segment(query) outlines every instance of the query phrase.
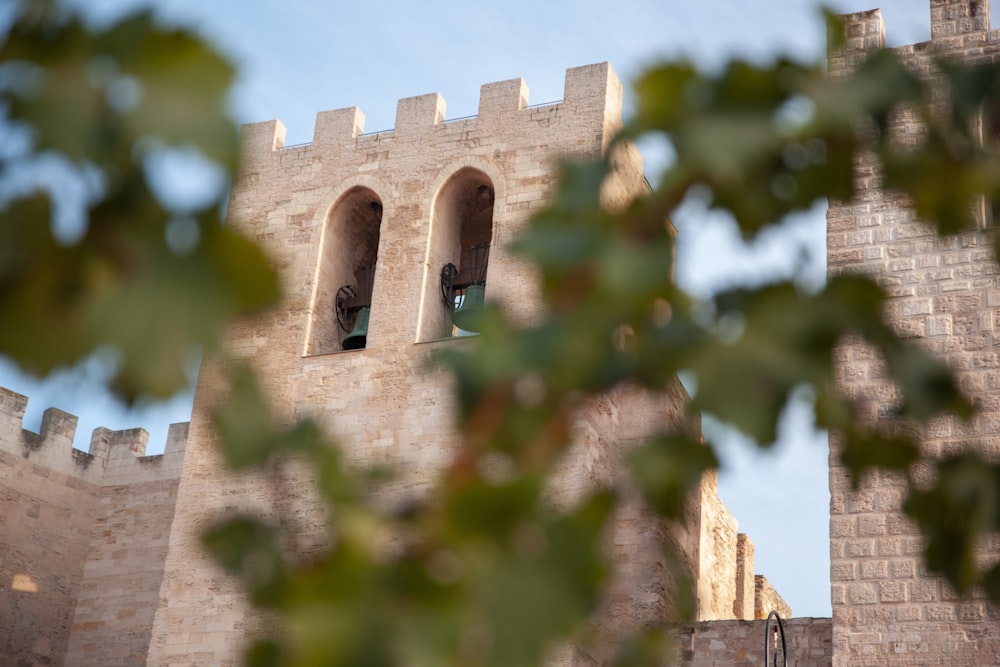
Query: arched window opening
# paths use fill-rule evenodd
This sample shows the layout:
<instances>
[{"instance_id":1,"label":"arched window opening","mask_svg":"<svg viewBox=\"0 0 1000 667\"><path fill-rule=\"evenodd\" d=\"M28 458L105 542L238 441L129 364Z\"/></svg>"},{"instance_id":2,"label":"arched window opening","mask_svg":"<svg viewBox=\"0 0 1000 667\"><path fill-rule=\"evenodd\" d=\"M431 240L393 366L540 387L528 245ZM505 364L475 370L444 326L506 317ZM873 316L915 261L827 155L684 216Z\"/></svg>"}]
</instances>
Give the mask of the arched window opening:
<instances>
[{"instance_id":1,"label":"arched window opening","mask_svg":"<svg viewBox=\"0 0 1000 667\"><path fill-rule=\"evenodd\" d=\"M344 350L364 349L366 345L383 209L381 199L369 188L357 187L348 191L338 200L329 213L313 303L310 339L307 346L307 354L322 354Z\"/></svg>"},{"instance_id":2,"label":"arched window opening","mask_svg":"<svg viewBox=\"0 0 1000 667\"><path fill-rule=\"evenodd\" d=\"M338 324L341 349L346 350L362 349L366 347L374 278L382 215L382 203L367 190L360 190L348 194L350 206L344 224L344 254L348 255L345 268L349 271L340 285L333 305Z\"/></svg>"},{"instance_id":3,"label":"arched window opening","mask_svg":"<svg viewBox=\"0 0 1000 667\"><path fill-rule=\"evenodd\" d=\"M490 243L479 243L462 248L460 268L451 263L446 264L441 270L442 300L447 309L451 310L452 336L459 336L478 332L477 316L485 301L485 279L490 247Z\"/></svg>"},{"instance_id":4,"label":"arched window opening","mask_svg":"<svg viewBox=\"0 0 1000 667\"><path fill-rule=\"evenodd\" d=\"M341 346L343 350L363 349L366 345L374 276L374 263L359 266L354 273L354 282L343 285L339 288L336 297L336 316L343 335Z\"/></svg>"},{"instance_id":5,"label":"arched window opening","mask_svg":"<svg viewBox=\"0 0 1000 667\"><path fill-rule=\"evenodd\" d=\"M492 241L495 194L493 184L487 176L478 170L467 168L454 175L442 189L435 204L434 229L429 257L431 269L438 268L441 298L427 318L431 323L430 329L424 331L425 337L458 336L479 332L479 313L484 303L490 251Z\"/></svg>"}]
</instances>

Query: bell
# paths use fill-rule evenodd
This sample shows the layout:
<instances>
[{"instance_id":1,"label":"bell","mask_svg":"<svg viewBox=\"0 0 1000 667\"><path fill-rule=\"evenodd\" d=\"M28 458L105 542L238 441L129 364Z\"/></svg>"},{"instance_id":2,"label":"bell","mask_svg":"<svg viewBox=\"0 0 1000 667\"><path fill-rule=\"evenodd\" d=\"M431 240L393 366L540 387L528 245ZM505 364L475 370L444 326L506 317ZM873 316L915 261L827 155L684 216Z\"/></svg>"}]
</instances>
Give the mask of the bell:
<instances>
[{"instance_id":1,"label":"bell","mask_svg":"<svg viewBox=\"0 0 1000 667\"><path fill-rule=\"evenodd\" d=\"M343 351L349 350L362 349L366 347L366 342L370 311L370 307L363 307L357 314L355 324L351 332L343 339L342 346Z\"/></svg>"},{"instance_id":2,"label":"bell","mask_svg":"<svg viewBox=\"0 0 1000 667\"><path fill-rule=\"evenodd\" d=\"M474 284L465 289L461 305L452 315L452 323L458 328L464 331L477 333L481 330L480 320L484 304L485 286Z\"/></svg>"}]
</instances>

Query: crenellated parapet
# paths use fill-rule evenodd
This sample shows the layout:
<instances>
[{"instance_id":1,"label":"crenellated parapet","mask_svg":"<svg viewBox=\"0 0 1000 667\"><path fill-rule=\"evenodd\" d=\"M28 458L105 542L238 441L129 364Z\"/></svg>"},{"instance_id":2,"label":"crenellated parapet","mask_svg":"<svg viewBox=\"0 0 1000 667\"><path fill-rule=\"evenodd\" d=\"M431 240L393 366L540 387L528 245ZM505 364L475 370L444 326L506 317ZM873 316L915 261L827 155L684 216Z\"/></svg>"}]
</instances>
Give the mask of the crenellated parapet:
<instances>
[{"instance_id":1,"label":"crenellated parapet","mask_svg":"<svg viewBox=\"0 0 1000 667\"><path fill-rule=\"evenodd\" d=\"M36 433L23 427L23 417L28 401L27 397L0 386L0 449L23 458L40 467L101 486L126 484L179 477L187 436L188 423L171 424L164 454L145 456L149 435L145 429L138 428L115 431L104 427L94 428L88 452L72 448L78 421L76 416L53 407L44 410L40 431Z\"/></svg>"},{"instance_id":2,"label":"crenellated parapet","mask_svg":"<svg viewBox=\"0 0 1000 667\"><path fill-rule=\"evenodd\" d=\"M937 54L969 62L975 61L986 62L996 58L1000 42L1000 30L990 28L990 0L930 0L930 41L896 47L895 51L904 59L918 61L914 63L919 72L924 65L919 61L922 54ZM886 27L880 9L874 9L838 16L834 25L843 30L841 35L829 35L828 66L831 77L841 76L854 69L875 51L886 47Z\"/></svg>"},{"instance_id":3,"label":"crenellated parapet","mask_svg":"<svg viewBox=\"0 0 1000 667\"><path fill-rule=\"evenodd\" d=\"M607 131L620 122L622 103L622 85L609 63L605 62L566 70L563 101L529 107L528 85L520 78L484 84L481 89L477 116L446 121L446 101L437 92L398 100L394 129L370 134L364 134L364 115L357 106L321 112L317 115L312 143L288 147L284 145L286 130L280 119L243 125L241 136L244 173L256 171L277 153L294 149L305 153L342 154L352 151L368 152L372 145L423 136L430 143L439 141L442 134L452 131L495 136L498 128L531 135L539 116L557 122L593 124L595 131Z\"/></svg>"},{"instance_id":4,"label":"crenellated parapet","mask_svg":"<svg viewBox=\"0 0 1000 667\"><path fill-rule=\"evenodd\" d=\"M870 55L876 51L885 47L885 28L882 14L879 8L837 17L830 29L828 55L828 70L831 78L836 78L854 70ZM835 34L833 30L841 30L841 35Z\"/></svg>"},{"instance_id":5,"label":"crenellated parapet","mask_svg":"<svg viewBox=\"0 0 1000 667\"><path fill-rule=\"evenodd\" d=\"M503 307L514 320L524 322L537 315L539 302L534 276L506 251L508 244L553 195L562 159L594 159L607 149L621 126L623 87L611 65L607 62L566 69L562 101L530 105L528 85L520 78L482 85L477 115L447 120L445 99L436 93L398 99L393 129L365 134L365 115L356 107L319 112L311 143L285 147L285 128L278 119L242 127L240 164L229 202L226 222L258 241L278 268L285 290L282 342L295 342L285 352L313 357L341 351L344 334L330 309L341 286L363 287L371 315L365 350L398 349L406 344L449 338L452 333L441 299L441 270L450 263L461 269L473 246L490 248L484 298ZM605 190L620 201L643 189L640 155L634 151L618 164ZM235 353L253 358L277 340L272 332L267 336L250 335L230 347Z\"/></svg>"},{"instance_id":6,"label":"crenellated parapet","mask_svg":"<svg viewBox=\"0 0 1000 667\"><path fill-rule=\"evenodd\" d=\"M0 664L134 664L145 654L171 528L187 438L187 424L171 425L164 454L145 456L149 434L143 429L112 430L104 427L94 428L88 452L72 448L79 418L56 408L47 408L37 433L23 427L23 418L29 398L0 387L0 496L4 509L0 524L0 606L5 610L0 628Z\"/></svg>"}]
</instances>

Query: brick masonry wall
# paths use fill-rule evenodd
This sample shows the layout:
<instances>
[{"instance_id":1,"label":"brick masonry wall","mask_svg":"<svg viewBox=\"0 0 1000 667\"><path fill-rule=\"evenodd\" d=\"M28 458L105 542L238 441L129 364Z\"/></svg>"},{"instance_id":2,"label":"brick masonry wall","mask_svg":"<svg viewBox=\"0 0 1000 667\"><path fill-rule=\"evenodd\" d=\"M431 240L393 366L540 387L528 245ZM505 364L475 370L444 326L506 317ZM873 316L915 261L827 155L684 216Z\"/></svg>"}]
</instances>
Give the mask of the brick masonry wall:
<instances>
[{"instance_id":1,"label":"brick masonry wall","mask_svg":"<svg viewBox=\"0 0 1000 667\"><path fill-rule=\"evenodd\" d=\"M671 633L676 647L674 663L678 667L757 667L764 664L764 650L765 620L750 621L731 620L694 623L681 626ZM787 653L787 667L830 667L832 657L832 621L827 618L796 618L783 621Z\"/></svg>"},{"instance_id":2,"label":"brick masonry wall","mask_svg":"<svg viewBox=\"0 0 1000 667\"><path fill-rule=\"evenodd\" d=\"M969 426L942 419L925 432L926 451L934 456L957 451L974 440L990 454L1000 453L1000 385L996 381L1000 358L995 350L1000 287L988 237L973 231L943 240L916 220L906 201L879 188L879 175L870 163L857 164L858 197L852 202L831 202L827 220L829 273L864 273L872 275L892 296L886 313L899 333L916 339L951 362L964 389L979 399L982 412ZM853 493L836 456L836 437L831 436L831 590L833 606L835 665L986 665L1000 661L1000 612L979 596L960 601L941 579L929 576L921 566L922 542L914 526L899 512L904 490L899 478L874 473ZM898 48L899 54L919 73L930 76L929 54L934 50L969 63L996 61L1000 54L1000 31L989 31L989 6L987 0L931 0L932 42ZM873 421L887 418L896 399L893 387L884 381L881 365L870 349L856 343L845 345L838 356L838 380L842 388L862 401L864 418ZM884 47L884 28L880 12L876 10L846 17L847 41L843 50L830 53L829 73L836 78L853 68L873 50ZM895 117L893 130L900 141L919 141L920 132L902 112ZM986 546L996 555L1000 551L995 544Z\"/></svg>"}]
</instances>

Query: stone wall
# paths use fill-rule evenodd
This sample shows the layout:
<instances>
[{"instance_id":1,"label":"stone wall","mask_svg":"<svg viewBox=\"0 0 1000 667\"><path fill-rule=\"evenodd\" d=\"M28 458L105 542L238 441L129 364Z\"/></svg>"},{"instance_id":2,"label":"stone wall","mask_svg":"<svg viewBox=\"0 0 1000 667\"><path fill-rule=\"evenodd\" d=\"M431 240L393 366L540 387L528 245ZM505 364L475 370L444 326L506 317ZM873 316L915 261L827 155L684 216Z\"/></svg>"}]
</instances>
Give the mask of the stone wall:
<instances>
[{"instance_id":1,"label":"stone wall","mask_svg":"<svg viewBox=\"0 0 1000 667\"><path fill-rule=\"evenodd\" d=\"M754 619L766 619L770 612L775 611L783 618L791 618L792 610L778 592L763 575L754 575Z\"/></svg>"},{"instance_id":2,"label":"stone wall","mask_svg":"<svg viewBox=\"0 0 1000 667\"><path fill-rule=\"evenodd\" d=\"M140 429L116 432L101 429L101 436L109 439L110 455L98 499L98 513L88 555L83 565L82 583L78 592L66 665L85 666L145 664L159 594L187 433L187 424L173 424L170 429L164 455L144 457L146 434Z\"/></svg>"},{"instance_id":3,"label":"stone wall","mask_svg":"<svg viewBox=\"0 0 1000 667\"><path fill-rule=\"evenodd\" d=\"M24 430L21 422L28 398L0 388L0 614L0 664L22 665L65 664L73 666L142 663L149 640L150 624L158 596L159 579L156 549L165 550L184 445L184 425L174 425L165 455L144 457L146 431L95 430L89 453L71 449L77 417L51 408L45 412L39 434Z\"/></svg>"},{"instance_id":4,"label":"stone wall","mask_svg":"<svg viewBox=\"0 0 1000 667\"><path fill-rule=\"evenodd\" d=\"M765 620L749 621L731 620L695 623L681 626L674 631L671 637L675 644L676 652L673 664L679 667L757 667L764 664ZM783 620L787 662L787 667L830 667L832 658L832 623L830 618L795 618Z\"/></svg>"},{"instance_id":5,"label":"stone wall","mask_svg":"<svg viewBox=\"0 0 1000 667\"><path fill-rule=\"evenodd\" d=\"M932 230L919 222L905 200L879 188L879 175L871 163L861 162L855 168L860 192L853 202L831 202L827 219L829 273L864 273L872 275L891 295L886 314L901 335L914 338L949 361L966 391L977 397L981 411L971 425L940 419L925 432L926 451L934 456L955 452L975 441L993 455L1000 440L1000 385L996 381L1000 360L995 349L1000 311L1000 274L992 258L992 241L983 233L971 230L952 238L938 239ZM921 566L922 541L915 526L899 511L905 487L897 477L881 473L870 475L855 493L837 459L836 437L831 437L831 567L835 665L993 665L1000 657L1000 611L979 595L960 601L943 580L928 575ZM930 55L935 52L970 63L995 62L1000 58L1000 31L990 31L987 0L930 0L932 42L897 48L899 55L919 74L931 76ZM843 390L861 401L863 418L873 422L890 418L896 398L893 387L884 381L879 360L868 347L851 343L839 352L837 378ZM852 69L874 50L884 47L884 27L879 10L846 16L847 43L829 56L829 72L835 78ZM919 141L920 131L902 114L896 114L891 128L899 142ZM1000 545L985 545L996 555Z\"/></svg>"},{"instance_id":6,"label":"stone wall","mask_svg":"<svg viewBox=\"0 0 1000 667\"><path fill-rule=\"evenodd\" d=\"M716 475L714 471L707 474L702 482L698 572L697 583L698 606L697 619L702 621L734 618L737 597L738 545L737 521L718 497Z\"/></svg>"},{"instance_id":7,"label":"stone wall","mask_svg":"<svg viewBox=\"0 0 1000 667\"><path fill-rule=\"evenodd\" d=\"M52 410L46 411L40 435L23 431L21 419L27 404L27 397L0 389L0 560L0 655L8 665L61 664L68 644L74 607L97 514L97 486L93 480L97 475L84 457L70 453L76 417ZM53 468L45 464L45 458L58 458L64 463ZM82 475L72 474L78 466Z\"/></svg>"},{"instance_id":8,"label":"stone wall","mask_svg":"<svg viewBox=\"0 0 1000 667\"><path fill-rule=\"evenodd\" d=\"M735 595L732 618L739 620L754 620L755 616L755 605L756 591L754 571L755 561L755 552L753 543L748 535L740 533L737 537Z\"/></svg>"},{"instance_id":9,"label":"stone wall","mask_svg":"<svg viewBox=\"0 0 1000 667\"><path fill-rule=\"evenodd\" d=\"M456 182L477 182L492 192L492 233L486 289L486 299L499 303L516 319L527 323L541 312L534 272L506 252L505 246L552 195L559 158L592 158L602 154L620 123L622 86L607 63L567 70L564 101L530 108L525 82L516 79L482 86L479 113L471 118L445 122L445 102L435 94L400 100L394 130L363 135L363 115L355 108L319 113L312 144L283 148L283 127L276 121L244 127L243 160L229 205L229 221L262 243L280 271L286 299L273 313L235 328L227 345L232 354L252 360L279 416L315 415L342 442L347 460L356 465L390 464L401 474L382 495L386 502L402 502L425 491L458 444L449 376L426 366L434 349L463 343L442 331L439 275L447 247L449 200L443 199ZM220 665L235 660L241 638L253 632L255 621L247 614L232 583L206 560L194 537L205 521L230 505L246 505L265 511L281 495L258 480L229 478L216 456L207 411L220 394L216 367L203 366L192 417L191 442L178 496L178 506L150 658L152 662ZM331 322L335 280L348 280L339 267L358 237L345 233L347 203L361 211L368 203L381 214L380 225L366 348L340 352ZM621 441L635 438L633 422L622 417L631 397L617 392L580 414L573 462L553 487L554 502L567 502L615 475ZM662 611L665 582L660 555L637 543L650 537L633 530L612 539L621 562L633 558L646 590L630 600L629 617L654 618ZM611 206L644 188L638 152L627 149L615 157L620 170L602 195ZM675 418L686 396L678 383L677 390L636 422L648 433ZM289 505L305 533L321 532L321 514L306 491ZM622 525L635 525L637 506L622 517Z\"/></svg>"}]
</instances>

